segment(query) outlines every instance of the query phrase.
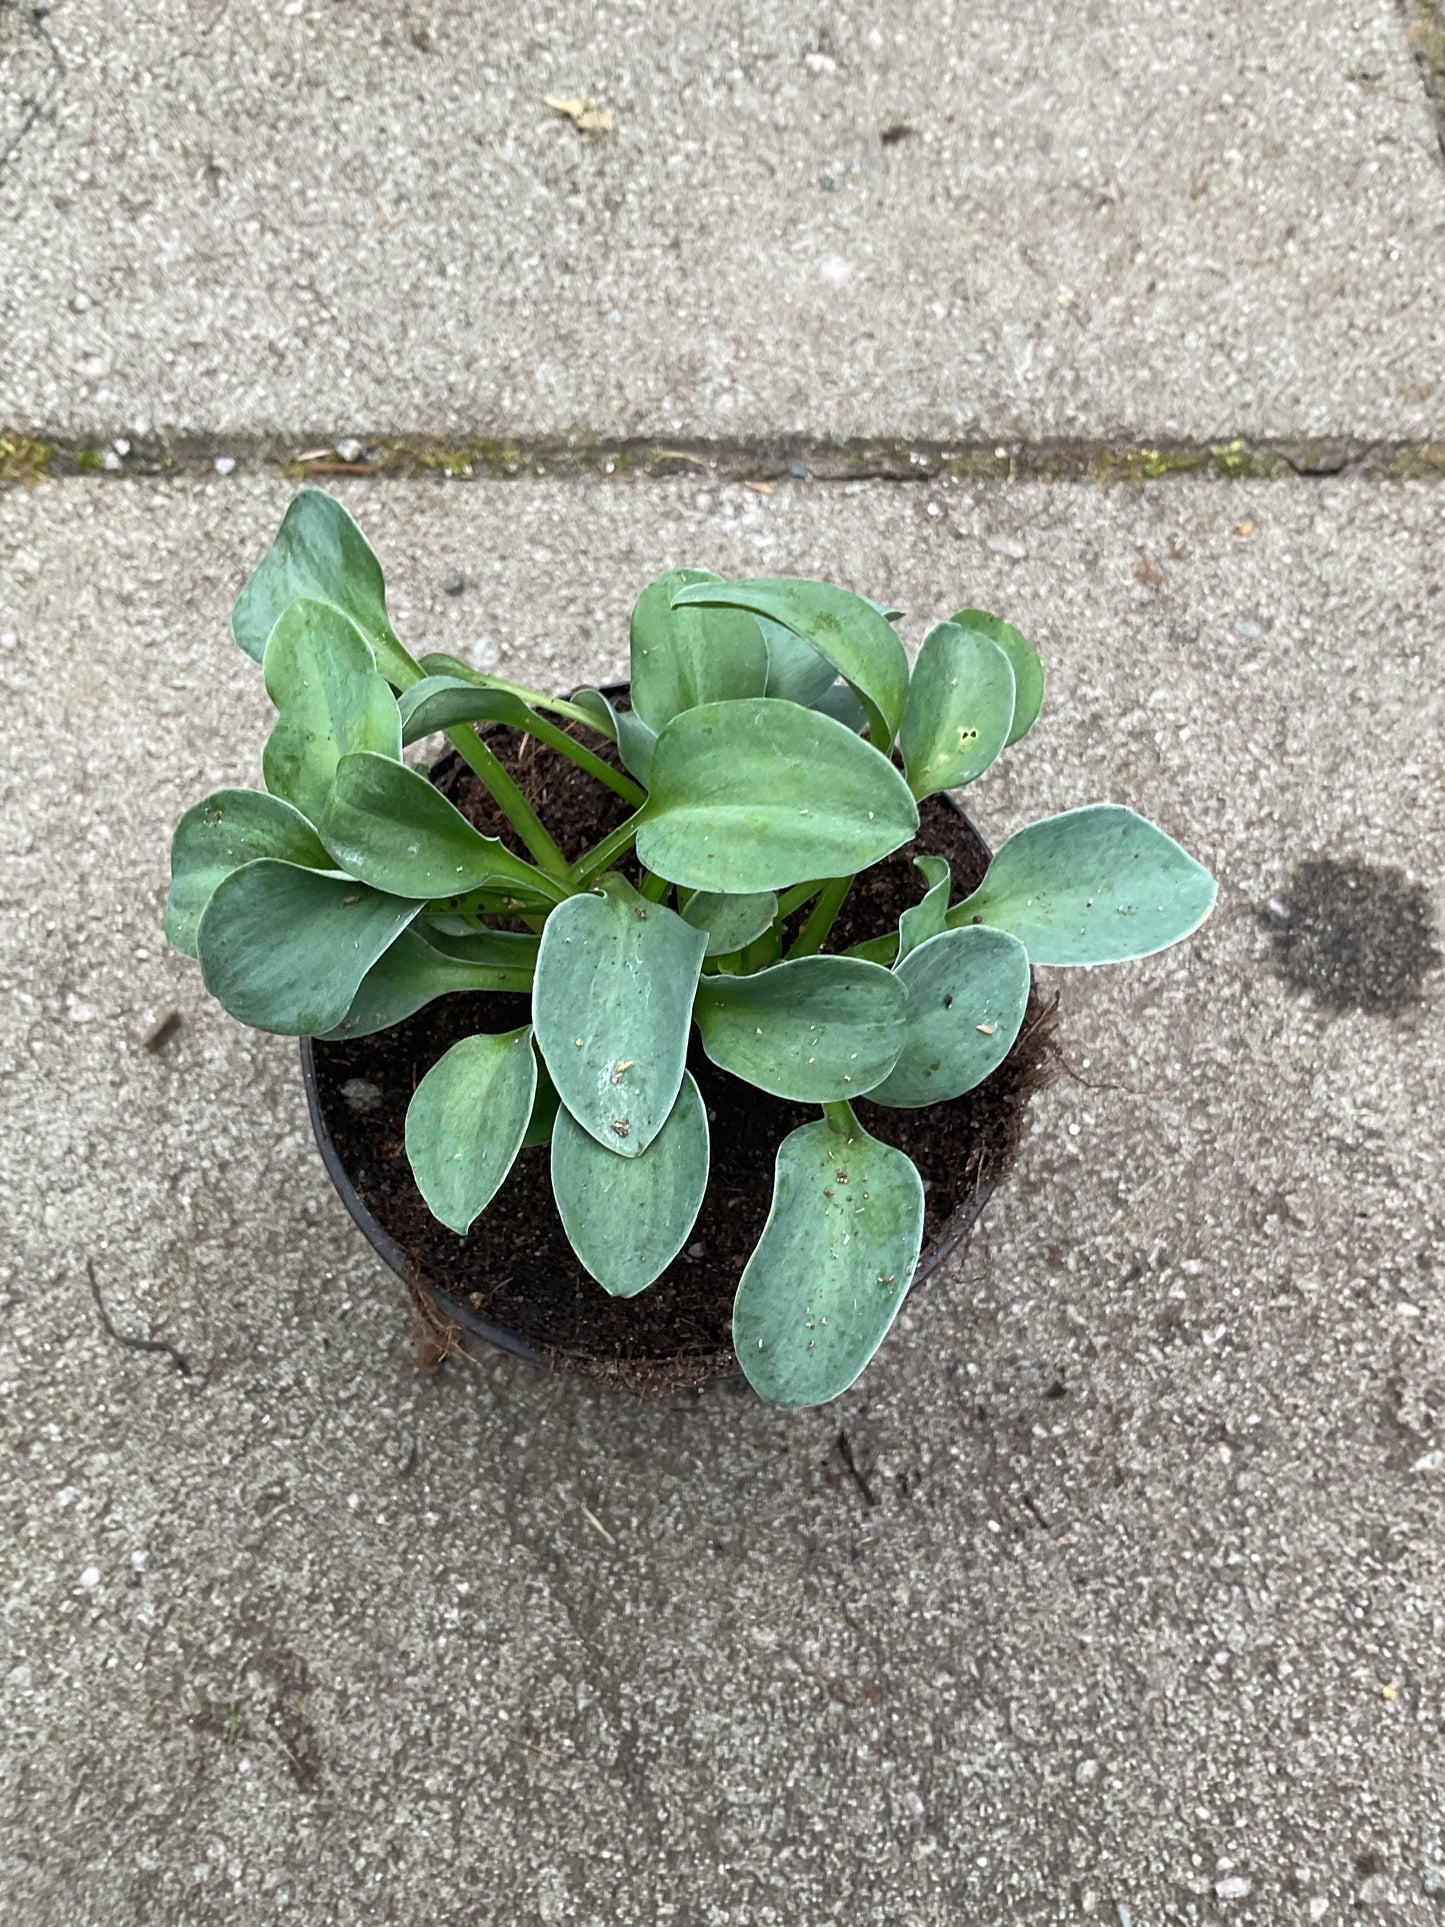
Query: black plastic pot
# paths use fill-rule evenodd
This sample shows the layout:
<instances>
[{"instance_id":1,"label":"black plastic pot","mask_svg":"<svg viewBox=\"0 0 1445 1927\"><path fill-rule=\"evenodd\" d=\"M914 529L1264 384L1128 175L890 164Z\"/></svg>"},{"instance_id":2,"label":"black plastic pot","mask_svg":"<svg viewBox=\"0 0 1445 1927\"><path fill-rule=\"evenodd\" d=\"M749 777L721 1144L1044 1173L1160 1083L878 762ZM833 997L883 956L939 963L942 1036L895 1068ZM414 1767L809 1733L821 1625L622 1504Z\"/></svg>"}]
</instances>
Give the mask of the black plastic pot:
<instances>
[{"instance_id":1,"label":"black plastic pot","mask_svg":"<svg viewBox=\"0 0 1445 1927\"><path fill-rule=\"evenodd\" d=\"M483 1318L471 1308L414 1274L405 1256L357 1195L329 1132L320 1106L312 1038L300 1039L301 1068L309 1115L323 1164L341 1200L364 1237L385 1264L413 1290L424 1294L443 1319L483 1343L537 1365L548 1362L539 1350L515 1334ZM995 1182L988 1182L955 1211L939 1233L922 1251L912 1282L915 1286L930 1277L970 1234L993 1195ZM970 817L945 793L938 799L962 818L988 861L993 853ZM606 685L604 692L613 700L627 693L627 684Z\"/></svg>"}]
</instances>

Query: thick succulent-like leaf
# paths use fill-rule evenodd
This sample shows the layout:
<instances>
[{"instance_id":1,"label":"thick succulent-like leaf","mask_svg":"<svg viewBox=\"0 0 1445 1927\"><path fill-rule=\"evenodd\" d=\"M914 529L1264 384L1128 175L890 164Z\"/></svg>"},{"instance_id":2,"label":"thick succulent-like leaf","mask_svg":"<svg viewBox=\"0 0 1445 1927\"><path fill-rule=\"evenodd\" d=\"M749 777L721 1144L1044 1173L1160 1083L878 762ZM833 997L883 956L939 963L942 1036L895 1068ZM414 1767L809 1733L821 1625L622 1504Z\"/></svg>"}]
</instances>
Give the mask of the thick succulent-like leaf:
<instances>
[{"instance_id":1,"label":"thick succulent-like leaf","mask_svg":"<svg viewBox=\"0 0 1445 1927\"><path fill-rule=\"evenodd\" d=\"M1021 1027L1030 991L1029 956L1023 945L1005 932L980 925L942 931L910 951L894 968L908 992L907 1021L898 1059L890 1074L868 1094L873 1101L898 1108L918 1108L957 1097L982 1082L1007 1056Z\"/></svg>"},{"instance_id":2,"label":"thick succulent-like leaf","mask_svg":"<svg viewBox=\"0 0 1445 1927\"><path fill-rule=\"evenodd\" d=\"M709 1168L709 1135L706 1110L692 1075L686 1073L670 1115L645 1152L627 1160L613 1156L563 1108L558 1113L552 1136L551 1181L558 1212L576 1254L589 1273L614 1297L632 1297L650 1285L672 1262L692 1229L705 1193Z\"/></svg>"},{"instance_id":3,"label":"thick succulent-like leaf","mask_svg":"<svg viewBox=\"0 0 1445 1927\"><path fill-rule=\"evenodd\" d=\"M278 859L262 858L237 869L218 884L200 920L197 949L205 986L232 1016L256 1029L288 1035L311 1035L329 1032L345 1017L366 974L415 917L421 907L346 878L331 876Z\"/></svg>"},{"instance_id":4,"label":"thick succulent-like leaf","mask_svg":"<svg viewBox=\"0 0 1445 1927\"><path fill-rule=\"evenodd\" d=\"M777 914L778 904L776 894L770 891L735 895L717 894L699 890L692 895L681 913L685 921L707 933L707 956L726 955L741 949L769 928Z\"/></svg>"},{"instance_id":5,"label":"thick succulent-like leaf","mask_svg":"<svg viewBox=\"0 0 1445 1927\"><path fill-rule=\"evenodd\" d=\"M705 1051L715 1064L777 1097L819 1103L851 1098L872 1090L891 1071L905 1039L908 998L900 978L878 964L851 957L814 955L791 960L746 976L706 976L698 985L694 1011Z\"/></svg>"},{"instance_id":6,"label":"thick succulent-like leaf","mask_svg":"<svg viewBox=\"0 0 1445 1927\"><path fill-rule=\"evenodd\" d=\"M1216 884L1210 874L1165 833L1127 807L1107 803L1088 806L1043 819L1016 832L997 852L979 889L948 913L951 928L976 922L1010 931L1024 943L1033 962L1046 965L1087 966L1148 956L1182 940L1199 927L1215 902Z\"/></svg>"},{"instance_id":7,"label":"thick succulent-like leaf","mask_svg":"<svg viewBox=\"0 0 1445 1927\"><path fill-rule=\"evenodd\" d=\"M915 948L945 930L952 871L946 860L933 854L914 858L915 865L922 873L929 887L921 901L902 912L899 923L899 945L895 966Z\"/></svg>"},{"instance_id":8,"label":"thick succulent-like leaf","mask_svg":"<svg viewBox=\"0 0 1445 1927\"><path fill-rule=\"evenodd\" d=\"M304 599L291 604L277 620L266 646L263 663L265 686L279 713L263 752L263 771L267 790L291 803L316 824L324 811L340 758L354 752L371 751L399 762L402 744L400 714L389 683L375 668L372 651L353 622L333 605Z\"/></svg>"},{"instance_id":9,"label":"thick succulent-like leaf","mask_svg":"<svg viewBox=\"0 0 1445 1927\"><path fill-rule=\"evenodd\" d=\"M634 711L617 707L598 689L580 689L573 695L572 702L596 718L599 726L617 744L619 757L625 769L645 788L649 785L652 761L658 736Z\"/></svg>"},{"instance_id":10,"label":"thick succulent-like leaf","mask_svg":"<svg viewBox=\"0 0 1445 1927\"><path fill-rule=\"evenodd\" d=\"M733 1312L734 1347L747 1379L763 1398L781 1406L818 1405L834 1398L850 1386L871 1359L896 1316L913 1277L922 1243L924 1196L918 1172L904 1153L869 1136L859 1125L845 1136L825 1121L795 1129L778 1148L773 1201L765 1229L740 1279Z\"/></svg>"},{"instance_id":11,"label":"thick succulent-like leaf","mask_svg":"<svg viewBox=\"0 0 1445 1927\"><path fill-rule=\"evenodd\" d=\"M455 961L479 967L488 967L530 975L534 967L540 938L530 934L477 928L447 914L428 912L415 927L432 947Z\"/></svg>"},{"instance_id":12,"label":"thick succulent-like leaf","mask_svg":"<svg viewBox=\"0 0 1445 1927\"><path fill-rule=\"evenodd\" d=\"M1008 657L1015 677L1015 707L1006 747L1020 740L1027 732L1039 714L1043 700L1045 679L1041 662L1032 645L1012 626L985 611L970 608L957 612L949 621L962 629L982 632L998 644Z\"/></svg>"},{"instance_id":13,"label":"thick succulent-like leaf","mask_svg":"<svg viewBox=\"0 0 1445 1927\"><path fill-rule=\"evenodd\" d=\"M376 668L398 687L416 679L416 671L394 635L386 612L384 580L376 558L354 521L340 503L320 489L306 488L293 497L271 549L246 582L232 614L232 633L240 648L261 663L271 630L287 606L302 597L334 605L353 621L375 654Z\"/></svg>"},{"instance_id":14,"label":"thick succulent-like leaf","mask_svg":"<svg viewBox=\"0 0 1445 1927\"><path fill-rule=\"evenodd\" d=\"M404 746L409 745L434 732L477 721L492 721L520 727L535 714L523 699L509 691L486 687L466 678L448 674L429 675L405 690L397 700Z\"/></svg>"},{"instance_id":15,"label":"thick succulent-like leaf","mask_svg":"<svg viewBox=\"0 0 1445 1927\"><path fill-rule=\"evenodd\" d=\"M813 707L836 681L837 670L801 636L780 623L760 615L754 617L765 640L768 658L768 675L764 692L767 696L795 702L805 707Z\"/></svg>"},{"instance_id":16,"label":"thick succulent-like leaf","mask_svg":"<svg viewBox=\"0 0 1445 1927\"><path fill-rule=\"evenodd\" d=\"M365 1036L394 1026L439 996L456 991L528 992L532 978L530 962L464 961L436 946L414 925L399 936L366 974L345 1017L327 1035L333 1039Z\"/></svg>"},{"instance_id":17,"label":"thick succulent-like leaf","mask_svg":"<svg viewBox=\"0 0 1445 1927\"><path fill-rule=\"evenodd\" d=\"M332 861L310 825L288 802L260 792L236 789L217 791L186 811L177 825L171 847L171 884L163 916L166 939L182 954L196 957L198 923L217 886L228 874L261 857L275 857L306 868L331 869Z\"/></svg>"},{"instance_id":18,"label":"thick succulent-like leaf","mask_svg":"<svg viewBox=\"0 0 1445 1927\"><path fill-rule=\"evenodd\" d=\"M530 1026L504 1034L480 1033L460 1040L422 1077L407 1108L404 1145L417 1186L434 1217L464 1237L507 1176L523 1143L532 1113L538 1073Z\"/></svg>"},{"instance_id":19,"label":"thick succulent-like leaf","mask_svg":"<svg viewBox=\"0 0 1445 1927\"><path fill-rule=\"evenodd\" d=\"M1015 703L1014 675L1003 648L986 636L945 623L934 627L921 645L911 681L899 740L909 785L920 800L939 791L971 783L993 763L1008 741Z\"/></svg>"},{"instance_id":20,"label":"thick succulent-like leaf","mask_svg":"<svg viewBox=\"0 0 1445 1927\"><path fill-rule=\"evenodd\" d=\"M544 874L474 828L421 771L371 752L345 756L336 769L331 796L318 828L326 846L341 867L362 880L395 895L425 899L461 896L476 889L517 887L557 902L566 892Z\"/></svg>"},{"instance_id":21,"label":"thick succulent-like leaf","mask_svg":"<svg viewBox=\"0 0 1445 1927\"><path fill-rule=\"evenodd\" d=\"M674 608L705 605L743 608L783 625L805 639L853 688L868 714L873 743L886 754L901 723L910 675L906 653L886 618L872 601L837 586L796 579L769 578L730 582L694 584L674 596Z\"/></svg>"},{"instance_id":22,"label":"thick succulent-like leaf","mask_svg":"<svg viewBox=\"0 0 1445 1927\"><path fill-rule=\"evenodd\" d=\"M675 883L715 892L748 893L772 890L813 878L854 874L906 842L918 829L917 807L902 775L875 749L838 721L781 700L763 698L698 707L675 718L660 736L652 767L651 794L636 843L640 862Z\"/></svg>"},{"instance_id":23,"label":"thick succulent-like leaf","mask_svg":"<svg viewBox=\"0 0 1445 1927\"><path fill-rule=\"evenodd\" d=\"M534 979L533 1008L538 1044L564 1104L576 1120L609 1150L631 1159L644 1151L663 1127L677 1097L685 1066L691 1007L708 939L665 906L646 901L619 876L607 875L600 892L573 896L550 915L542 935Z\"/></svg>"},{"instance_id":24,"label":"thick succulent-like leaf","mask_svg":"<svg viewBox=\"0 0 1445 1927\"><path fill-rule=\"evenodd\" d=\"M722 608L673 608L673 595L689 585L715 583L720 579L705 571L682 569L662 575L645 588L634 605L630 630L631 698L635 713L656 733L675 715L702 703L763 695L768 675L768 652L756 621L744 611Z\"/></svg>"}]
</instances>

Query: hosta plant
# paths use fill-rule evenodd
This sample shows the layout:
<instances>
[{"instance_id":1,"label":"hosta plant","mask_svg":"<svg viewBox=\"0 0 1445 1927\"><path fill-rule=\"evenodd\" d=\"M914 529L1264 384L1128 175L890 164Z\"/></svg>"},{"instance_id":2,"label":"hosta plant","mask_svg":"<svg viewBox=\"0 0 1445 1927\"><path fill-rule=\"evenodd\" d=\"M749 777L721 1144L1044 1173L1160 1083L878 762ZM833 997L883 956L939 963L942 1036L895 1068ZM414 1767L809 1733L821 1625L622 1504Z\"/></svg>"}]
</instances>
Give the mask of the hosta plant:
<instances>
[{"instance_id":1,"label":"hosta plant","mask_svg":"<svg viewBox=\"0 0 1445 1927\"><path fill-rule=\"evenodd\" d=\"M220 790L185 812L175 835L166 931L230 1014L265 1032L348 1038L390 1027L447 991L530 993L531 1023L465 1037L420 1078L406 1116L405 1149L420 1192L437 1218L463 1236L492 1200L524 1146L548 1143L555 1203L580 1262L606 1292L627 1297L647 1289L684 1247L709 1181L708 1113L687 1065L694 1030L711 1063L771 1096L818 1106L779 1146L770 1215L737 1286L733 1337L742 1369L765 1399L797 1406L831 1400L858 1377L899 1311L921 1251L924 1188L910 1159L862 1127L852 1102L919 1108L958 1097L984 1080L1008 1055L1025 1014L1032 965L1087 966L1150 955L1195 931L1214 902L1213 880L1177 843L1123 805L1100 803L1032 823L1002 843L978 889L954 902L945 861L919 856L924 892L892 932L833 955L824 948L854 877L913 839L923 798L973 782L1035 722L1044 689L1038 656L1013 627L974 608L930 628L911 667L890 608L838 586L798 579L729 579L678 569L645 587L632 610L630 703L585 689L564 700L475 672L451 657L408 654L390 625L379 563L341 505L314 489L298 495L233 612L234 639L259 665L277 716L263 754L264 791ZM626 820L571 863L486 741L486 724L507 724L550 745L625 799ZM513 825L525 858L473 827L404 752L441 731Z\"/></svg>"}]
</instances>

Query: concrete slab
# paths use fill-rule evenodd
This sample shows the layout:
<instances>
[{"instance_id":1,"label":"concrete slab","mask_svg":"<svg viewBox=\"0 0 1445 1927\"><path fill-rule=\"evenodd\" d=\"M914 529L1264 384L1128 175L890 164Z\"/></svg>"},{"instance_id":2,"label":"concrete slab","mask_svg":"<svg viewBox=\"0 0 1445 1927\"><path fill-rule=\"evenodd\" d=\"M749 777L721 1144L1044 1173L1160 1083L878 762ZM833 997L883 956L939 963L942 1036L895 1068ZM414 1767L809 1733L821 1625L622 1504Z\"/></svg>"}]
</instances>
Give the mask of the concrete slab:
<instances>
[{"instance_id":1,"label":"concrete slab","mask_svg":"<svg viewBox=\"0 0 1445 1927\"><path fill-rule=\"evenodd\" d=\"M1439 437L1445 327L1445 194L1432 119L1395 0L1303 11L1289 0L1184 10L1166 0L1061 8L1046 0L815 10L782 1L647 10L585 1L397 10L388 0L293 0L263 9L189 0L150 6L59 0L38 23L20 6L0 7L0 61L16 77L0 95L14 124L60 62L64 82L0 173L0 421L78 438L122 435L279 436L299 445L355 434L754 438L771 435L1032 438ZM612 132L589 139L544 101L583 93L614 113Z\"/></svg>"},{"instance_id":2,"label":"concrete slab","mask_svg":"<svg viewBox=\"0 0 1445 1927\"><path fill-rule=\"evenodd\" d=\"M838 490L539 484L355 488L348 496L388 564L402 634L558 680L618 670L631 588L664 562L835 573L926 616L973 597L1015 614L1047 656L1053 700L1030 745L974 795L988 830L1104 794L1144 807L1219 869L1222 904L1194 946L1129 969L1061 979L1072 1068L1039 1103L1022 1166L968 1257L918 1296L862 1386L827 1411L783 1418L726 1389L641 1411L507 1362L419 1373L394 1288L352 1231L311 1152L292 1046L233 1027L158 938L169 821L205 787L254 777L265 726L259 677L225 639L229 600L285 506L280 484L65 484L0 496L0 665L12 734L4 781L0 1133L5 1438L4 1913L29 1927L222 1922L936 1923L1436 1920L1445 1867L1440 1774L1445 1356L1437 1115L1444 1033L1439 970L1387 985L1445 833L1436 494L1356 483ZM116 1328L170 1339L191 1366L122 1350L101 1333L84 1275L91 1258ZM158 1052L140 1040L172 1008L182 1023ZM869 1490L844 1471L841 1429Z\"/></svg>"}]
</instances>

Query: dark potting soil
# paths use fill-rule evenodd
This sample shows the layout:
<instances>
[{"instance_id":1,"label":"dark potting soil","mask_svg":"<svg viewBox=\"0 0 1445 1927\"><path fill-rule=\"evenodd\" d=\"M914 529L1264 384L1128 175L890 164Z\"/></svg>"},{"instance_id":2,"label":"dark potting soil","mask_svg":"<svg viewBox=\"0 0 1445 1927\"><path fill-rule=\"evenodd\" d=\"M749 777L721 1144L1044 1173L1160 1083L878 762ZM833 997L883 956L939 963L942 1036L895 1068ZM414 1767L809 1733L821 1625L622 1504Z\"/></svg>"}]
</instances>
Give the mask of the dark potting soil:
<instances>
[{"instance_id":1,"label":"dark potting soil","mask_svg":"<svg viewBox=\"0 0 1445 1927\"><path fill-rule=\"evenodd\" d=\"M549 1188L549 1147L527 1148L471 1233L462 1239L432 1218L412 1178L403 1144L405 1113L417 1083L452 1044L480 1030L507 1031L530 1021L530 1000L521 996L454 992L389 1031L352 1041L314 1044L316 1079L322 1114L358 1196L406 1257L413 1291L439 1290L544 1352L550 1361L649 1394L732 1370L731 1311L737 1280L767 1220L777 1146L789 1131L818 1117L817 1107L779 1101L711 1065L695 1040L688 1063L708 1108L714 1159L704 1204L682 1255L636 1299L613 1299L581 1268L566 1237ZM856 1102L858 1118L873 1135L904 1150L917 1165L925 1185L925 1251L959 1211L1000 1180L1016 1154L1027 1097L1041 1083L1049 1056L1050 1010L1035 989L1023 1029L1008 1059L982 1086L960 1098L916 1112ZM918 839L857 878L826 948L839 949L896 928L900 911L920 898L926 886L912 856L938 853L951 863L955 898L977 886L988 864L985 848L967 820L936 797L923 804ZM486 738L572 861L630 813L624 801L558 753L515 731L494 728ZM471 771L449 750L432 770L434 782L476 826L525 856L526 851ZM354 1079L368 1086L359 1109Z\"/></svg>"}]
</instances>

